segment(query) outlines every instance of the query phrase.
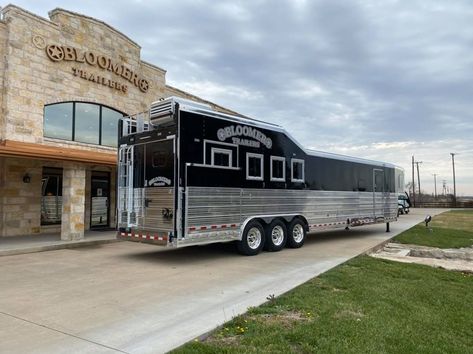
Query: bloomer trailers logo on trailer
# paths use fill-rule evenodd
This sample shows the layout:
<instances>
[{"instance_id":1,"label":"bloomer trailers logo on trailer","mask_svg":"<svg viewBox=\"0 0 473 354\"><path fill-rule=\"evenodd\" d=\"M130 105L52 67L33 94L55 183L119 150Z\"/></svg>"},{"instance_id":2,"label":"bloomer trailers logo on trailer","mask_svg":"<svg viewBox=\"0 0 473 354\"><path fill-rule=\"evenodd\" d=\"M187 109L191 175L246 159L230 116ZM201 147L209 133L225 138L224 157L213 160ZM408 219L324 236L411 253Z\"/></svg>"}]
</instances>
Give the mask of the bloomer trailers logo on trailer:
<instances>
[{"instance_id":1,"label":"bloomer trailers logo on trailer","mask_svg":"<svg viewBox=\"0 0 473 354\"><path fill-rule=\"evenodd\" d=\"M397 197L404 183L402 169L390 164L303 149L282 127L260 121L216 112L206 105L173 97L152 104L147 114L123 118L120 123L118 197L119 238L127 240L177 247L221 242L236 241L240 252L247 255L255 255L263 249L277 251L286 246L297 248L303 245L307 232L328 228L349 227L378 223L388 223L397 219Z\"/></svg>"}]
</instances>

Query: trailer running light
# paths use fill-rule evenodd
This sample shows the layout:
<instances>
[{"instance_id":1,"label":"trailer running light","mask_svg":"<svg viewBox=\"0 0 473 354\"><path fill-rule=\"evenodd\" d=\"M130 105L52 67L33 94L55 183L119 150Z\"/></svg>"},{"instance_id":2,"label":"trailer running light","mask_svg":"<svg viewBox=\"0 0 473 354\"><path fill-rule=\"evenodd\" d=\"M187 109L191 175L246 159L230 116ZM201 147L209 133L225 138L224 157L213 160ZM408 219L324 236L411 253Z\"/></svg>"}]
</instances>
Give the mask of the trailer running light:
<instances>
[{"instance_id":1,"label":"trailer running light","mask_svg":"<svg viewBox=\"0 0 473 354\"><path fill-rule=\"evenodd\" d=\"M188 231L191 232L200 231L213 230L222 229L235 228L239 226L239 224L221 224L219 225L213 225L197 226L193 226L188 228Z\"/></svg>"}]
</instances>

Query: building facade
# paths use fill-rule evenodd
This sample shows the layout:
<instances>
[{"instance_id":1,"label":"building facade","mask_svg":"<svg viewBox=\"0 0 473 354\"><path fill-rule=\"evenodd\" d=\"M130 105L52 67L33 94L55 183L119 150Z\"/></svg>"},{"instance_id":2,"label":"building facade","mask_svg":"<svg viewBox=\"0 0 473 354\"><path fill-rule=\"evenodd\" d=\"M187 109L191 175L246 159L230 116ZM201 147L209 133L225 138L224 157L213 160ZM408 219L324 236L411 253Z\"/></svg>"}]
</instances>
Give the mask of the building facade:
<instances>
[{"instance_id":1,"label":"building facade","mask_svg":"<svg viewBox=\"0 0 473 354\"><path fill-rule=\"evenodd\" d=\"M48 20L13 5L9 5L0 10L0 81L3 89L0 98L0 237L27 235L60 232L62 239L81 239L84 235L84 230L115 227L116 221L116 152L118 121L121 116L145 111L153 101L170 96L189 98L210 104L214 109L229 113L235 113L166 84L166 71L140 59L140 46L125 35L103 22L93 18L61 9L51 10Z\"/></svg>"}]
</instances>

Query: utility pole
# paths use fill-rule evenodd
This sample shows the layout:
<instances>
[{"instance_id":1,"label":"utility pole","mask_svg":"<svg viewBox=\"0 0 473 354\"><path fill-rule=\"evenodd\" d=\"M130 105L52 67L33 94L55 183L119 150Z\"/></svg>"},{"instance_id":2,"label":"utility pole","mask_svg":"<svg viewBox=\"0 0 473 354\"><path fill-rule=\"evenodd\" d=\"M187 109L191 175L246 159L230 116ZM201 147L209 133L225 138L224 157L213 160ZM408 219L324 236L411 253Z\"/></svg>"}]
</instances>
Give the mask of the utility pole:
<instances>
[{"instance_id":1,"label":"utility pole","mask_svg":"<svg viewBox=\"0 0 473 354\"><path fill-rule=\"evenodd\" d=\"M453 177L454 195L454 201L453 199L454 205L455 208L456 206L456 188L455 173L455 169L454 156L457 154L455 153L450 153L451 157L452 157L452 161Z\"/></svg>"},{"instance_id":2,"label":"utility pole","mask_svg":"<svg viewBox=\"0 0 473 354\"><path fill-rule=\"evenodd\" d=\"M434 178L434 192L435 190L434 196L436 200L437 198L437 191L436 178L437 174L433 174Z\"/></svg>"},{"instance_id":3,"label":"utility pole","mask_svg":"<svg viewBox=\"0 0 473 354\"><path fill-rule=\"evenodd\" d=\"M417 161L413 162L417 165L417 172L418 182L419 198L419 206L421 202L421 192L420 177L419 168L419 164L422 164L422 161Z\"/></svg>"},{"instance_id":4,"label":"utility pole","mask_svg":"<svg viewBox=\"0 0 473 354\"><path fill-rule=\"evenodd\" d=\"M416 206L416 202L415 187L414 169L414 165L415 161L414 160L414 156L412 156L412 189L413 201L413 205Z\"/></svg>"},{"instance_id":5,"label":"utility pole","mask_svg":"<svg viewBox=\"0 0 473 354\"><path fill-rule=\"evenodd\" d=\"M446 180L444 180L442 181L443 185L443 195L446 196L447 192Z\"/></svg>"}]
</instances>

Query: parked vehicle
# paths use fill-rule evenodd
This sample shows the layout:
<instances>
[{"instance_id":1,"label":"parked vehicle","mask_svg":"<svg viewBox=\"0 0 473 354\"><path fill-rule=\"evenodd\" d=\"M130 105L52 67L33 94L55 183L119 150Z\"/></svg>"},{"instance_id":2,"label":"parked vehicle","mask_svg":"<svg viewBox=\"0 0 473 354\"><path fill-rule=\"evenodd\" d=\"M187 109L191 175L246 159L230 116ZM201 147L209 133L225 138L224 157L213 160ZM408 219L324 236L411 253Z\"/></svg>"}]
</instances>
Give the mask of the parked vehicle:
<instances>
[{"instance_id":1,"label":"parked vehicle","mask_svg":"<svg viewBox=\"0 0 473 354\"><path fill-rule=\"evenodd\" d=\"M125 117L120 123L118 185L118 207L119 239L163 245L174 248L218 242L236 241L240 253L253 256L264 248L270 251L279 251L285 246L297 248L304 244L307 232L331 228L343 228L378 223L388 223L397 219L397 196L403 184L403 170L391 164L305 149L280 126L257 120L220 113L203 104L173 97L152 104L146 116Z\"/></svg>"},{"instance_id":2,"label":"parked vehicle","mask_svg":"<svg viewBox=\"0 0 473 354\"><path fill-rule=\"evenodd\" d=\"M398 195L398 216L402 214L408 214L411 204L409 196L407 194L402 194Z\"/></svg>"}]
</instances>

